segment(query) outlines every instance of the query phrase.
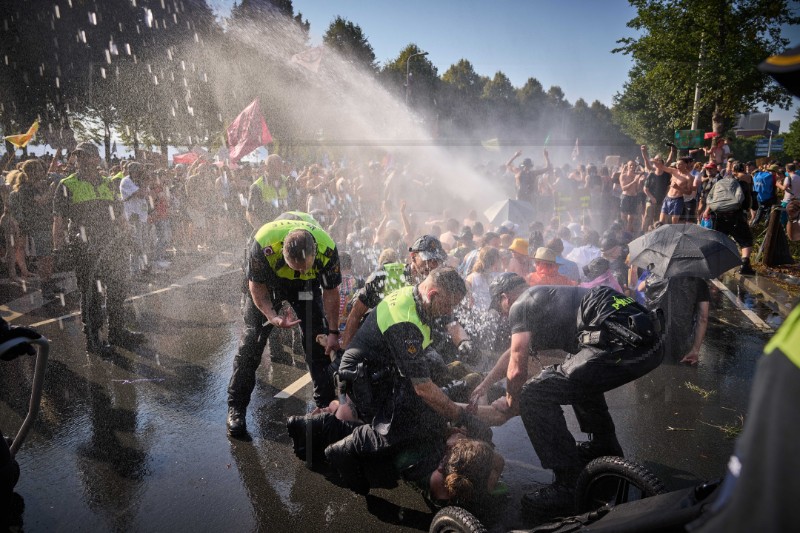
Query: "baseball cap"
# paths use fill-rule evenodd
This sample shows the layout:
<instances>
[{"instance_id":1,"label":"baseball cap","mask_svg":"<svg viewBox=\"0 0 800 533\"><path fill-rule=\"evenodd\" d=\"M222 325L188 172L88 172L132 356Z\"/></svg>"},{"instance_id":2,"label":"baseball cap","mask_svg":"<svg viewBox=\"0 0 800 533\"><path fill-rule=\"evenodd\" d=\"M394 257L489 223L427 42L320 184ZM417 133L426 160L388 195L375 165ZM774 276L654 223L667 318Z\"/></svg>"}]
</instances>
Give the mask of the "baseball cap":
<instances>
[{"instance_id":1,"label":"baseball cap","mask_svg":"<svg viewBox=\"0 0 800 533\"><path fill-rule=\"evenodd\" d=\"M505 272L498 275L491 283L489 287L490 297L491 295L490 309L498 309L499 302L502 294L510 292L517 288L528 285L524 278L513 272Z\"/></svg>"},{"instance_id":2,"label":"baseball cap","mask_svg":"<svg viewBox=\"0 0 800 533\"><path fill-rule=\"evenodd\" d=\"M425 261L432 260L444 261L447 257L439 239L430 235L423 235L417 239L411 247L409 247L409 251L419 253L420 257Z\"/></svg>"},{"instance_id":3,"label":"baseball cap","mask_svg":"<svg viewBox=\"0 0 800 533\"><path fill-rule=\"evenodd\" d=\"M525 158L520 165L521 168L531 168L533 167L533 163L531 158Z\"/></svg>"},{"instance_id":4,"label":"baseball cap","mask_svg":"<svg viewBox=\"0 0 800 533\"><path fill-rule=\"evenodd\" d=\"M708 162L704 167L704 168L709 169L717 169L717 166L715 162Z\"/></svg>"},{"instance_id":5,"label":"baseball cap","mask_svg":"<svg viewBox=\"0 0 800 533\"><path fill-rule=\"evenodd\" d=\"M81 152L89 156L99 157L99 150L97 146L90 142L80 142L72 152L73 155L77 152Z\"/></svg>"}]
</instances>

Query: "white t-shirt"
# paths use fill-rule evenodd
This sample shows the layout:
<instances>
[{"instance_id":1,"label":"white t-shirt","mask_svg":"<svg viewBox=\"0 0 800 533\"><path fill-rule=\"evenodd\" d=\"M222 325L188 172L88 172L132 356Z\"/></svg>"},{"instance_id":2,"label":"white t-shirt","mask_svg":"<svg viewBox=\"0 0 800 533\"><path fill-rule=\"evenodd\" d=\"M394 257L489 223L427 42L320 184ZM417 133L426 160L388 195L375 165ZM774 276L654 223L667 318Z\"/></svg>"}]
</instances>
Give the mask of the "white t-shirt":
<instances>
[{"instance_id":1,"label":"white t-shirt","mask_svg":"<svg viewBox=\"0 0 800 533\"><path fill-rule=\"evenodd\" d=\"M787 186L791 188L791 190L787 189L784 196L784 201L788 202L789 201L795 198L800 198L800 175L796 172L784 178L784 186Z\"/></svg>"},{"instance_id":2,"label":"white t-shirt","mask_svg":"<svg viewBox=\"0 0 800 533\"><path fill-rule=\"evenodd\" d=\"M148 219L148 207L146 198L131 198L131 196L139 190L139 186L134 183L129 176L125 176L120 182L120 190L123 201L124 212L126 220L130 220L131 216L137 214L140 222L146 223Z\"/></svg>"}]
</instances>

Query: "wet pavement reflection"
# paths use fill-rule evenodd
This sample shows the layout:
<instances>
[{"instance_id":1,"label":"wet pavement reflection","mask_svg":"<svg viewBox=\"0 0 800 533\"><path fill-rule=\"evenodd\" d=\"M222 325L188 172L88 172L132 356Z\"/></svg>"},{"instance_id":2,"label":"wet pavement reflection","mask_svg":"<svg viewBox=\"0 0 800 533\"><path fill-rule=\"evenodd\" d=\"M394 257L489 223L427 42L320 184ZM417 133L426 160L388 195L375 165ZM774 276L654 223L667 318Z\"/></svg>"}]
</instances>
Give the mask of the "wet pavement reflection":
<instances>
[{"instance_id":1,"label":"wet pavement reflection","mask_svg":"<svg viewBox=\"0 0 800 533\"><path fill-rule=\"evenodd\" d=\"M40 418L17 457L23 471L16 490L24 499L23 528L28 531L76 530L263 530L267 531L426 530L432 515L420 496L408 487L373 491L369 498L359 497L335 484L330 473L312 471L294 457L285 427L285 417L308 411L311 391L308 385L284 400L274 396L305 375L301 355L284 363L270 363L266 354L247 416L252 442L229 440L225 433L226 389L241 326L239 278L233 272L137 299L128 306L139 330L147 334L148 342L135 351L120 350L108 359L86 356L78 318L68 318L38 327L53 342ZM757 330L739 310L713 289L711 318L699 368L665 364L647 376L606 395L626 456L647 465L672 489L721 476L746 412L753 372L768 335ZM518 417L495 431L495 444L507 461L503 478L512 491L493 529L500 530L526 525L517 515L519 496L539 483L549 482L553 474L541 468ZM31 358L2 364L0 375L0 425L7 434L17 429L26 411L33 371ZM41 308L17 323L27 323L67 314L60 309ZM569 425L578 438L582 438L570 409L566 410ZM753 308L767 317L770 312L753 300ZM292 343L284 339L282 350Z\"/></svg>"}]
</instances>

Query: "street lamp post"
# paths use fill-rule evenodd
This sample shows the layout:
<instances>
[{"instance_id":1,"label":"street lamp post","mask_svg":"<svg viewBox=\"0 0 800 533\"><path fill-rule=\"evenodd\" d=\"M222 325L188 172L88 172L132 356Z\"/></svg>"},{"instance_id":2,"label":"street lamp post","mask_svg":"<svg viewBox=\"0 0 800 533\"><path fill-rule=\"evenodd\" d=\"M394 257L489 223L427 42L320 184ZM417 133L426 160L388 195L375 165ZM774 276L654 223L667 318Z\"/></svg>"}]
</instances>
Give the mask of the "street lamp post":
<instances>
[{"instance_id":1,"label":"street lamp post","mask_svg":"<svg viewBox=\"0 0 800 533\"><path fill-rule=\"evenodd\" d=\"M406 92L405 96L406 104L407 106L409 102L410 86L409 82L410 76L410 60L415 57L420 56L427 56L429 52L420 52L409 55L407 59L406 85Z\"/></svg>"}]
</instances>

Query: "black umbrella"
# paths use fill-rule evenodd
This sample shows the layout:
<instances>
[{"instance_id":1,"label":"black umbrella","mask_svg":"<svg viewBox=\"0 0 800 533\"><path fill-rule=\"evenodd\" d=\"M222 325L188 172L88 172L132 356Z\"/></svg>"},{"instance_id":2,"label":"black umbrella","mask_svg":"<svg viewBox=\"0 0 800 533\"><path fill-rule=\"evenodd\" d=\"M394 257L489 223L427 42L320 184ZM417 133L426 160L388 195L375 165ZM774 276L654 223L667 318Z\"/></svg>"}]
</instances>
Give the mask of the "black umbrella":
<instances>
[{"instance_id":1,"label":"black umbrella","mask_svg":"<svg viewBox=\"0 0 800 533\"><path fill-rule=\"evenodd\" d=\"M680 277L696 277L706 279L712 279L733 268L742 265L737 245L726 235L717 231L704 228L695 224L667 224L632 241L629 245L630 263L647 269L663 278Z\"/></svg>"},{"instance_id":2,"label":"black umbrella","mask_svg":"<svg viewBox=\"0 0 800 533\"><path fill-rule=\"evenodd\" d=\"M526 201L507 199L498 202L489 207L484 213L491 224L497 226L508 220L525 227L530 223L534 221L535 210L532 204Z\"/></svg>"}]
</instances>

